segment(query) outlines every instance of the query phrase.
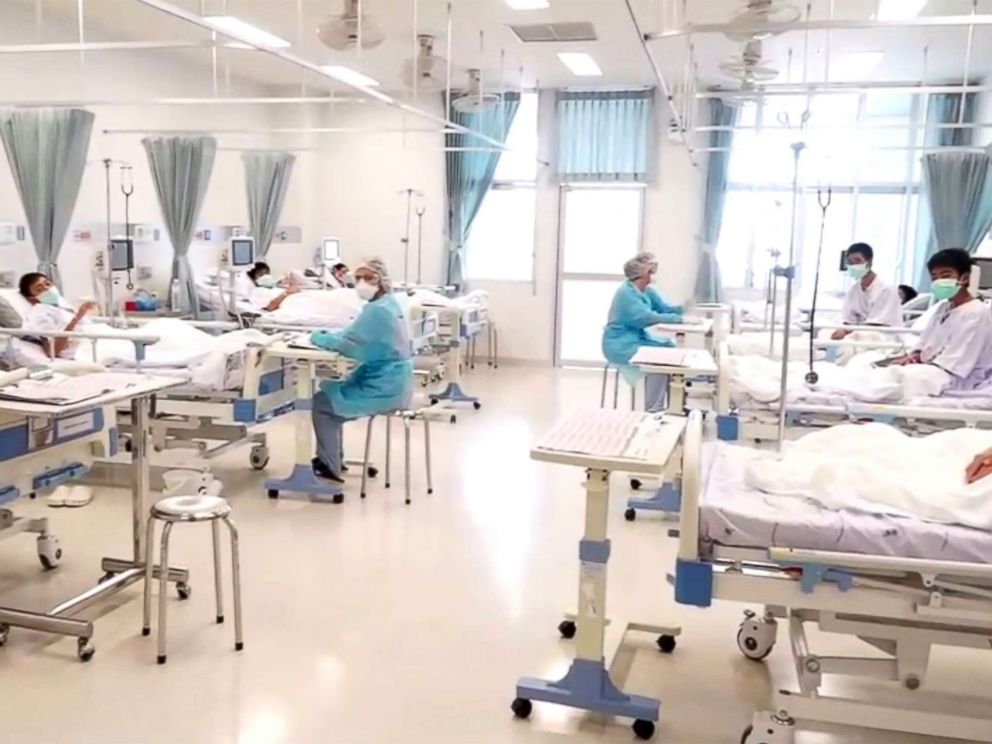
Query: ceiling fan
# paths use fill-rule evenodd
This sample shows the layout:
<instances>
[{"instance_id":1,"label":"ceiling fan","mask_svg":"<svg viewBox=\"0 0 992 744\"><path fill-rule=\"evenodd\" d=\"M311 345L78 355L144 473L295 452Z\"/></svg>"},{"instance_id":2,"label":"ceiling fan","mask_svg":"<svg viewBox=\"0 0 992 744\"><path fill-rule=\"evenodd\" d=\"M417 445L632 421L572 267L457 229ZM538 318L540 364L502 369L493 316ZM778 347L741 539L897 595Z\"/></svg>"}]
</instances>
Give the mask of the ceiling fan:
<instances>
[{"instance_id":1,"label":"ceiling fan","mask_svg":"<svg viewBox=\"0 0 992 744\"><path fill-rule=\"evenodd\" d=\"M738 81L741 92L756 92L759 85L775 80L779 75L779 70L772 64L763 58L763 46L760 40L751 40L745 46L741 54L730 58L719 65L719 69L726 76Z\"/></svg>"},{"instance_id":2,"label":"ceiling fan","mask_svg":"<svg viewBox=\"0 0 992 744\"><path fill-rule=\"evenodd\" d=\"M402 69L402 75L404 82L408 87L413 88L416 81L416 87L422 90L439 90L444 88L446 84L446 70L447 60L435 54L434 50L435 38L430 35L419 35L418 39L420 50L417 57L408 59L404 62Z\"/></svg>"},{"instance_id":3,"label":"ceiling fan","mask_svg":"<svg viewBox=\"0 0 992 744\"><path fill-rule=\"evenodd\" d=\"M457 97L453 99L451 104L454 109L460 113L475 114L491 109L502 102L502 95L483 91L482 73L480 69L468 69L469 84L467 89L459 93Z\"/></svg>"},{"instance_id":4,"label":"ceiling fan","mask_svg":"<svg viewBox=\"0 0 992 744\"><path fill-rule=\"evenodd\" d=\"M770 38L777 34L767 28L770 24L782 24L796 22L801 16L801 11L798 6L787 0L745 0L745 8L730 20L728 29L724 32L727 37L735 41L745 42Z\"/></svg>"},{"instance_id":5,"label":"ceiling fan","mask_svg":"<svg viewBox=\"0 0 992 744\"><path fill-rule=\"evenodd\" d=\"M332 49L341 51L357 48L359 39L359 0L345 0L343 13L330 16L318 26L317 34L323 44ZM363 49L369 49L379 46L385 39L385 34L367 9L368 0L364 1L361 16L361 44Z\"/></svg>"}]
</instances>

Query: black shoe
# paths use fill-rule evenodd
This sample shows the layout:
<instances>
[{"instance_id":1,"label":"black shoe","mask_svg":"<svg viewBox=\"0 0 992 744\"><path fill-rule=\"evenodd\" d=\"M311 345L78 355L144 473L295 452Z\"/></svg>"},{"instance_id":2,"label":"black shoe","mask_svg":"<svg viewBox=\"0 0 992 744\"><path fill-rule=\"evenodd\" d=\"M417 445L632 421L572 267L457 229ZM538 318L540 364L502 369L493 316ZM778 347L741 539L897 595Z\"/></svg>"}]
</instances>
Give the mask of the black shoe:
<instances>
[{"instance_id":1,"label":"black shoe","mask_svg":"<svg viewBox=\"0 0 992 744\"><path fill-rule=\"evenodd\" d=\"M338 484L344 484L345 482L342 478L325 465L319 458L314 458L312 461L312 468L314 475L322 479L331 481Z\"/></svg>"}]
</instances>

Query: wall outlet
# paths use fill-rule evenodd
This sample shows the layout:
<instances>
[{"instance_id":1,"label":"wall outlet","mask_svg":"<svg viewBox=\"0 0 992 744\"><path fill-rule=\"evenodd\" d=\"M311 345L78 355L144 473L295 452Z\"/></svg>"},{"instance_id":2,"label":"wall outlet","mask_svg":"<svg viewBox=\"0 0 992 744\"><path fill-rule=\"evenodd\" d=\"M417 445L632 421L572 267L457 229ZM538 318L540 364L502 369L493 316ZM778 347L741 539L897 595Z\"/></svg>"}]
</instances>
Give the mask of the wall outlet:
<instances>
[{"instance_id":1,"label":"wall outlet","mask_svg":"<svg viewBox=\"0 0 992 744\"><path fill-rule=\"evenodd\" d=\"M146 266L140 266L140 265L136 267L137 271L137 279L140 281L147 281L151 279L153 275L152 267Z\"/></svg>"},{"instance_id":2,"label":"wall outlet","mask_svg":"<svg viewBox=\"0 0 992 744\"><path fill-rule=\"evenodd\" d=\"M0 245L9 245L17 242L17 231L15 223L0 222Z\"/></svg>"},{"instance_id":3,"label":"wall outlet","mask_svg":"<svg viewBox=\"0 0 992 744\"><path fill-rule=\"evenodd\" d=\"M0 287L5 288L11 288L15 286L15 281L18 279L14 271L4 271L0 273Z\"/></svg>"}]
</instances>

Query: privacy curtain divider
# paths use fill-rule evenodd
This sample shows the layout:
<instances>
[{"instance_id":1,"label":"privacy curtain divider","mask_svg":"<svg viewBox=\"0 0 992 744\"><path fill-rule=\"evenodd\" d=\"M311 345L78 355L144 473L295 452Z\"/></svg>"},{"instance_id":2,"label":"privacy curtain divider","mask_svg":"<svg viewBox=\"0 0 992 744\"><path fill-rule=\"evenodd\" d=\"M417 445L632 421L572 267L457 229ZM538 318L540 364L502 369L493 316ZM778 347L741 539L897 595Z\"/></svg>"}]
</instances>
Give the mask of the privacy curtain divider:
<instances>
[{"instance_id":1,"label":"privacy curtain divider","mask_svg":"<svg viewBox=\"0 0 992 744\"><path fill-rule=\"evenodd\" d=\"M973 254L992 228L992 157L986 152L969 152L953 151L927 153L923 158L923 173L935 240L935 249L963 248Z\"/></svg>"},{"instance_id":2,"label":"privacy curtain divider","mask_svg":"<svg viewBox=\"0 0 992 744\"><path fill-rule=\"evenodd\" d=\"M719 302L722 298L722 283L715 253L719 241L728 184L728 172L734 135L732 128L710 131L710 146L722 150L709 152L703 222L700 239L695 296L697 302ZM710 99L710 124L715 127L732 127L736 125L740 109L719 99Z\"/></svg>"},{"instance_id":3,"label":"privacy curtain divider","mask_svg":"<svg viewBox=\"0 0 992 744\"><path fill-rule=\"evenodd\" d=\"M559 180L564 183L588 182L597 183L647 183L653 178L653 150L655 138L654 89L609 91L559 91L556 100L558 140L557 169Z\"/></svg>"},{"instance_id":4,"label":"privacy curtain divider","mask_svg":"<svg viewBox=\"0 0 992 744\"><path fill-rule=\"evenodd\" d=\"M291 154L277 151L261 150L254 150L243 153L246 182L249 218L251 234L254 238L256 254L259 259L265 258L272 243L285 202L296 157Z\"/></svg>"},{"instance_id":5,"label":"privacy curtain divider","mask_svg":"<svg viewBox=\"0 0 992 744\"><path fill-rule=\"evenodd\" d=\"M490 189L501 154L488 143L470 134L448 133L446 137L446 169L448 221L447 284L461 286L464 279L464 250L472 225L486 195ZM469 113L452 110L448 112L450 120L501 142L505 142L519 105L519 93L506 93L500 103L478 112ZM450 148L459 148L456 152Z\"/></svg>"},{"instance_id":6,"label":"privacy curtain divider","mask_svg":"<svg viewBox=\"0 0 992 744\"><path fill-rule=\"evenodd\" d=\"M80 109L32 109L7 111L0 114L0 134L23 207L39 262L38 271L45 273L61 288L61 282L57 260L69 226L78 195L85 166L94 119L94 114Z\"/></svg>"},{"instance_id":7,"label":"privacy curtain divider","mask_svg":"<svg viewBox=\"0 0 992 744\"><path fill-rule=\"evenodd\" d=\"M179 286L180 307L171 310L190 310L194 317L199 317L199 303L188 256L195 228L208 186L216 154L216 140L211 137L150 137L142 140L148 159L156 191L173 248L172 280L178 280Z\"/></svg>"}]
</instances>

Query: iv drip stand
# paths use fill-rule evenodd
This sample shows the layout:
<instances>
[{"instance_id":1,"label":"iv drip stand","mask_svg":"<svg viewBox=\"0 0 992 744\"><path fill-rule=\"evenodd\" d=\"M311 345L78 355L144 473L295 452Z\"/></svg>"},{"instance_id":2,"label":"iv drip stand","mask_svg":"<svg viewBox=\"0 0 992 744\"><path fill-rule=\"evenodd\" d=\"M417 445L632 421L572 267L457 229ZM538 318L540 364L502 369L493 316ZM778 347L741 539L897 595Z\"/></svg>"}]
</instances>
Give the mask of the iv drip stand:
<instances>
[{"instance_id":1,"label":"iv drip stand","mask_svg":"<svg viewBox=\"0 0 992 744\"><path fill-rule=\"evenodd\" d=\"M406 221L405 236L401 239L404 249L404 285L409 289L409 254L411 241L412 213L413 208L412 204L414 196L423 197L423 193L411 188L407 188L399 192L401 195L405 194L407 202L406 207Z\"/></svg>"},{"instance_id":2,"label":"iv drip stand","mask_svg":"<svg viewBox=\"0 0 992 744\"><path fill-rule=\"evenodd\" d=\"M416 212L418 223L417 265L417 284L422 286L422 256L423 234L423 218L426 212L426 208L422 205L417 207Z\"/></svg>"}]
</instances>

